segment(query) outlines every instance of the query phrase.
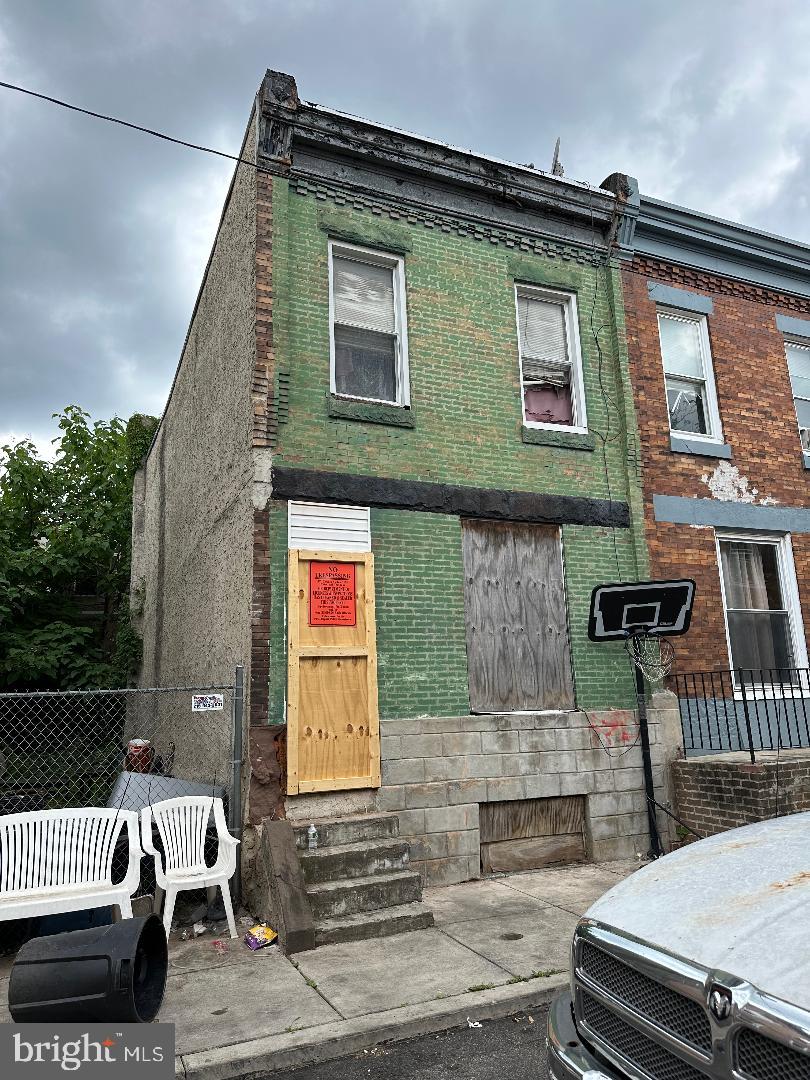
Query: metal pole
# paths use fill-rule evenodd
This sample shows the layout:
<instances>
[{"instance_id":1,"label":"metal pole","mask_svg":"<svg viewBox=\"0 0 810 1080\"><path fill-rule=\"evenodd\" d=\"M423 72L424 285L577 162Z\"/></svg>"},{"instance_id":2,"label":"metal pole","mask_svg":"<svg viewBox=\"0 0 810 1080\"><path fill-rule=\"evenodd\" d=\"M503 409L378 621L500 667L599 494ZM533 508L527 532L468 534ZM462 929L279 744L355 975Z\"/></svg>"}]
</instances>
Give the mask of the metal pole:
<instances>
[{"instance_id":1,"label":"metal pole","mask_svg":"<svg viewBox=\"0 0 810 1080\"><path fill-rule=\"evenodd\" d=\"M751 724L745 687L745 681L743 677L740 681L742 696L745 723L748 741L748 747L751 763L755 763L755 753L753 743ZM732 670L732 692L734 678ZM778 715L777 717L777 726L778 724Z\"/></svg>"},{"instance_id":2,"label":"metal pole","mask_svg":"<svg viewBox=\"0 0 810 1080\"><path fill-rule=\"evenodd\" d=\"M638 708L644 778L650 838L650 854L655 858L660 857L663 853L657 826L654 801L655 795L653 780L645 692L644 675L640 668L636 667L635 672L635 677Z\"/></svg>"},{"instance_id":3,"label":"metal pole","mask_svg":"<svg viewBox=\"0 0 810 1080\"><path fill-rule=\"evenodd\" d=\"M244 698L244 668L240 664L235 671L232 743L232 776L230 810L230 825L232 834L238 839L242 840L242 777ZM237 909L241 898L241 856L238 856L237 871L235 878L234 898Z\"/></svg>"}]
</instances>

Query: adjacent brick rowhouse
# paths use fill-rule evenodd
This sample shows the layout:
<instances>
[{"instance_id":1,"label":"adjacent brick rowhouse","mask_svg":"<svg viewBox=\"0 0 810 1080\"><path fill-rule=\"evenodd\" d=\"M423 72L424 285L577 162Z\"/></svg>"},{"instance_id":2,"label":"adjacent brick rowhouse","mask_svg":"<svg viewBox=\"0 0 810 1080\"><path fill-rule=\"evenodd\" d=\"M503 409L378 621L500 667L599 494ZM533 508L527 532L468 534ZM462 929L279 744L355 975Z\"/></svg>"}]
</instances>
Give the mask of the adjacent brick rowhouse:
<instances>
[{"instance_id":1,"label":"adjacent brick rowhouse","mask_svg":"<svg viewBox=\"0 0 810 1080\"><path fill-rule=\"evenodd\" d=\"M727 670L729 662L713 527L655 521L653 494L712 498L707 481L717 468L735 467L748 485L747 499L754 505L807 506L810 498L810 475L804 467L785 352L785 337L776 324L777 313L810 318L810 299L637 254L622 274L628 347L644 469L644 517L652 578L694 577L697 587L692 627L686 636L676 641L676 671ZM672 451L655 303L647 289L650 281L687 289L711 298L714 308L707 321L724 441L733 448L730 461ZM792 543L805 625L810 625L807 589L810 584L810 534L793 532Z\"/></svg>"},{"instance_id":2,"label":"adjacent brick rowhouse","mask_svg":"<svg viewBox=\"0 0 810 1080\"><path fill-rule=\"evenodd\" d=\"M752 763L747 756L737 754L675 761L672 768L678 815L684 824L702 836L707 836L768 818L810 810L810 755L805 751L783 751L778 762L774 754ZM685 834L681 837L688 842L696 838Z\"/></svg>"}]
</instances>

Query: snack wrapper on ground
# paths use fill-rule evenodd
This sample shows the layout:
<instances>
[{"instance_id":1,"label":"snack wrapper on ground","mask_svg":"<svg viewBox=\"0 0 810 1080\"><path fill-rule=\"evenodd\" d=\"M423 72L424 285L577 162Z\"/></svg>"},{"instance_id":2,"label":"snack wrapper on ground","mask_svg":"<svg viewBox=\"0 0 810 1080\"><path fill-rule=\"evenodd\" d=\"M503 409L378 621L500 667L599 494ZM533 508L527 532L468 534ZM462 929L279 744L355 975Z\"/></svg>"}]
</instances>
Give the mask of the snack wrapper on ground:
<instances>
[{"instance_id":1,"label":"snack wrapper on ground","mask_svg":"<svg viewBox=\"0 0 810 1080\"><path fill-rule=\"evenodd\" d=\"M245 935L244 940L246 945L250 948L255 951L273 944L277 941L278 936L277 932L264 924L259 924L250 928Z\"/></svg>"}]
</instances>

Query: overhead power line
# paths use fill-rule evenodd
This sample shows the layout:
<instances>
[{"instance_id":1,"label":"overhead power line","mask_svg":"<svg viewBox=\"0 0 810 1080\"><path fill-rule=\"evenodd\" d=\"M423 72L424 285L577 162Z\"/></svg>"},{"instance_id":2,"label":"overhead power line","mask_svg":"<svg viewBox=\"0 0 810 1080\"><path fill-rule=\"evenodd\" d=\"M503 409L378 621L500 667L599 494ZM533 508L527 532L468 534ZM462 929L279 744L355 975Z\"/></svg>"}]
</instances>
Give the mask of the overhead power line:
<instances>
[{"instance_id":1,"label":"overhead power line","mask_svg":"<svg viewBox=\"0 0 810 1080\"><path fill-rule=\"evenodd\" d=\"M15 91L56 105L62 108L118 125L191 149L210 154L252 167L261 173L269 171L249 160L222 151L174 137L167 134L117 117L104 114L75 105L60 99L0 80L0 87Z\"/></svg>"}]
</instances>

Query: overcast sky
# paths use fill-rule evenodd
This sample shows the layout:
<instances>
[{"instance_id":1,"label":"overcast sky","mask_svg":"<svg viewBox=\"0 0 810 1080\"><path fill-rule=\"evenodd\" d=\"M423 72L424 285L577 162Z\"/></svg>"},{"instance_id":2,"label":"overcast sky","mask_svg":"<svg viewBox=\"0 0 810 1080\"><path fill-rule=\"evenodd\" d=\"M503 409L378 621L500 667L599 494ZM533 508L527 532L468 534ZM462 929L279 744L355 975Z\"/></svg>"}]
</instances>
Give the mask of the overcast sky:
<instances>
[{"instance_id":1,"label":"overcast sky","mask_svg":"<svg viewBox=\"0 0 810 1080\"><path fill-rule=\"evenodd\" d=\"M645 193L810 242L810 5L803 0L623 0L390 0L0 0L0 78L236 154L253 97L266 67L294 73L303 98L503 158L548 168L557 135L567 176L597 184L613 170L636 175ZM72 402L98 418L162 410L230 178L228 163L0 89L0 437L29 435L44 446L53 436L52 413Z\"/></svg>"}]
</instances>

